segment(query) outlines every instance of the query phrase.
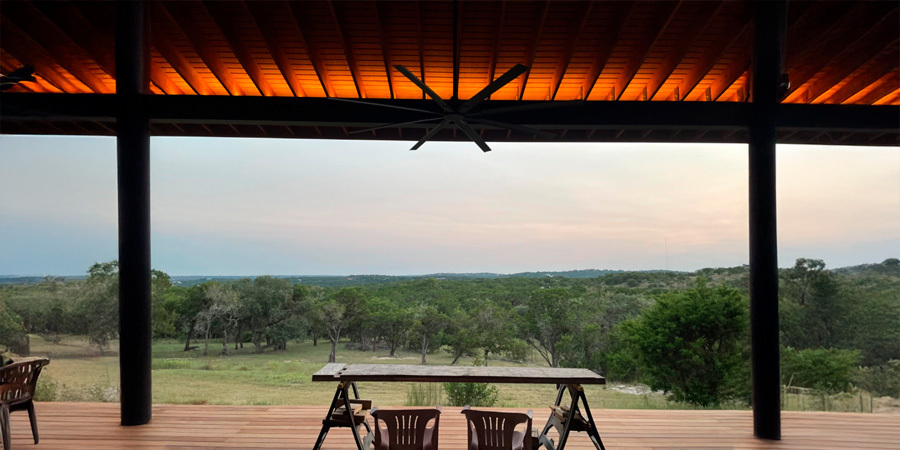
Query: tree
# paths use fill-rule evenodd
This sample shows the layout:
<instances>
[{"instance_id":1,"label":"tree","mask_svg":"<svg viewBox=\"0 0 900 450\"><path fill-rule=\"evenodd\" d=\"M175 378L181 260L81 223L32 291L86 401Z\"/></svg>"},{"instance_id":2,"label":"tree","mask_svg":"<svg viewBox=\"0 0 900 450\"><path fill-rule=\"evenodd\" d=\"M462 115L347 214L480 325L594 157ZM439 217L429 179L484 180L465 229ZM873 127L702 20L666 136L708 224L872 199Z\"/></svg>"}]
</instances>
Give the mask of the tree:
<instances>
[{"instance_id":1,"label":"tree","mask_svg":"<svg viewBox=\"0 0 900 450\"><path fill-rule=\"evenodd\" d=\"M788 347L783 349L781 357L783 384L806 387L829 393L835 393L848 391L857 372L860 359L860 352L856 350L824 349L811 349L797 350Z\"/></svg>"},{"instance_id":2,"label":"tree","mask_svg":"<svg viewBox=\"0 0 900 450\"><path fill-rule=\"evenodd\" d=\"M748 305L746 299L735 289L725 287L709 288L704 278L699 278L693 289L661 295L655 304L644 311L641 316L623 323L642 369L645 380L652 388L671 392L675 399L701 405L719 404L724 398L735 395L738 386L747 384L740 377L744 360L748 322Z\"/></svg>"},{"instance_id":3,"label":"tree","mask_svg":"<svg viewBox=\"0 0 900 450\"><path fill-rule=\"evenodd\" d=\"M520 332L523 339L537 351L551 367L560 367L560 346L565 336L569 335L576 327L579 320L578 304L573 299L569 290L562 288L552 288L534 291L529 298L520 320Z\"/></svg>"},{"instance_id":4,"label":"tree","mask_svg":"<svg viewBox=\"0 0 900 450\"><path fill-rule=\"evenodd\" d=\"M390 300L377 297L367 301L369 319L372 325L374 338L383 339L389 346L390 356L394 356L397 348L403 341L408 333L412 320L408 311L400 307Z\"/></svg>"},{"instance_id":5,"label":"tree","mask_svg":"<svg viewBox=\"0 0 900 450\"><path fill-rule=\"evenodd\" d=\"M782 303L782 329L784 345L799 348L835 347L840 318L842 317L842 307L838 293L838 284L833 274L825 269L825 264L822 260L798 258L793 268L783 271L781 289Z\"/></svg>"},{"instance_id":6,"label":"tree","mask_svg":"<svg viewBox=\"0 0 900 450\"><path fill-rule=\"evenodd\" d=\"M431 349L434 337L443 331L448 321L448 317L433 306L423 304L416 308L413 314L415 319L412 333L421 339L421 364L426 365L426 353Z\"/></svg>"},{"instance_id":7,"label":"tree","mask_svg":"<svg viewBox=\"0 0 900 450\"><path fill-rule=\"evenodd\" d=\"M104 263L96 263L89 268L88 277L82 287L81 299L77 308L77 314L80 318L79 327L82 332L87 335L89 342L96 346L103 354L108 346L110 341L118 335L119 326L118 319L118 265L116 260Z\"/></svg>"}]
</instances>

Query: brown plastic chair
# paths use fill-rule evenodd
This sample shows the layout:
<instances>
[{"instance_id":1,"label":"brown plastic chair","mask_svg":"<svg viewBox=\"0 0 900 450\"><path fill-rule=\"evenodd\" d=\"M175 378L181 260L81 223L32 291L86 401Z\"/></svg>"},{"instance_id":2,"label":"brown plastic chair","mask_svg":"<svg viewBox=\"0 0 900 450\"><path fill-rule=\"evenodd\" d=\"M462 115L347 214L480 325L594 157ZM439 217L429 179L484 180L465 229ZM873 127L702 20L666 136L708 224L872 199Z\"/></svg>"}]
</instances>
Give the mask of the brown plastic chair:
<instances>
[{"instance_id":1,"label":"brown plastic chair","mask_svg":"<svg viewBox=\"0 0 900 450\"><path fill-rule=\"evenodd\" d=\"M375 424L375 450L438 450L438 435L441 407L437 405L436 409L412 409L380 410L376 407L371 411ZM382 421L386 427L382 429Z\"/></svg>"},{"instance_id":2,"label":"brown plastic chair","mask_svg":"<svg viewBox=\"0 0 900 450\"><path fill-rule=\"evenodd\" d=\"M468 434L469 450L532 450L531 430L532 426L532 411L530 410L526 413L518 413L472 410L468 405L460 412L466 416ZM523 431L516 431L516 427L522 423L526 424Z\"/></svg>"},{"instance_id":3,"label":"brown plastic chair","mask_svg":"<svg viewBox=\"0 0 900 450\"><path fill-rule=\"evenodd\" d=\"M38 378L43 367L49 363L48 359L42 358L17 362L0 368L0 419L0 426L3 436L4 450L8 450L10 446L9 413L27 409L29 416L34 442L38 445L39 439L36 414L34 408L33 399Z\"/></svg>"}]
</instances>

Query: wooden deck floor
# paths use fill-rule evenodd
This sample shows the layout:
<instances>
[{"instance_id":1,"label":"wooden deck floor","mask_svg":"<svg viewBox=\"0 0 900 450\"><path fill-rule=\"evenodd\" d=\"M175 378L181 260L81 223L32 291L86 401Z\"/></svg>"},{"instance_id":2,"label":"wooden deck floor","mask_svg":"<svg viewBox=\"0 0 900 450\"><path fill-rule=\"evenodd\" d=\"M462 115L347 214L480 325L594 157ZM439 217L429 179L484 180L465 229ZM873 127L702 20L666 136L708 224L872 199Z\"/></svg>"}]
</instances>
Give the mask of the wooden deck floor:
<instances>
[{"instance_id":1,"label":"wooden deck floor","mask_svg":"<svg viewBox=\"0 0 900 450\"><path fill-rule=\"evenodd\" d=\"M27 413L14 413L11 419L13 449L148 449L165 448L178 449L201 448L312 448L326 408L322 406L211 406L159 405L154 407L154 418L151 424L137 427L120 427L118 404L80 403L43 403L37 405L41 440L40 445L34 446L29 429ZM608 449L626 448L631 449L829 449L900 449L900 415L799 412L783 412L783 441L766 441L753 438L751 413L743 411L595 410L595 414L604 443ZM465 450L466 438L460 408L444 407L440 426L440 450ZM324 450L346 450L354 447L348 430L337 429L329 433ZM593 448L585 435L575 433L566 447L571 450L585 450ZM549 411L536 410L534 423L543 425Z\"/></svg>"}]
</instances>

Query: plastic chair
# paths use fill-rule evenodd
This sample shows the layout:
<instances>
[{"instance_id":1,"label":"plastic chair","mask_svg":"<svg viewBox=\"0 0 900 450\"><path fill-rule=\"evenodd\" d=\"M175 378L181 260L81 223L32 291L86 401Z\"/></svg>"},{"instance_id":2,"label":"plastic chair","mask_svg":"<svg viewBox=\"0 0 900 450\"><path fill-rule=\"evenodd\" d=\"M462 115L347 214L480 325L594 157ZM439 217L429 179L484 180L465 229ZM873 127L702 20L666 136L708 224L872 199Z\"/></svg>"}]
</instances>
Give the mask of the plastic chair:
<instances>
[{"instance_id":1,"label":"plastic chair","mask_svg":"<svg viewBox=\"0 0 900 450\"><path fill-rule=\"evenodd\" d=\"M11 364L0 368L0 428L3 436L4 450L8 450L10 446L9 419L9 413L27 409L29 416L34 442L38 445L39 439L36 414L34 409L33 398L38 378L43 367L49 363L49 359L32 359Z\"/></svg>"},{"instance_id":2,"label":"plastic chair","mask_svg":"<svg viewBox=\"0 0 900 450\"><path fill-rule=\"evenodd\" d=\"M375 450L438 450L438 435L441 407L437 405L436 409L416 409L380 410L376 407L371 411L375 424ZM385 428L381 427L383 421Z\"/></svg>"},{"instance_id":3,"label":"plastic chair","mask_svg":"<svg viewBox=\"0 0 900 450\"><path fill-rule=\"evenodd\" d=\"M469 450L532 450L531 430L532 426L532 411L530 410L526 413L518 413L472 410L468 405L460 412L466 416L468 435ZM525 423L524 431L516 431L516 426Z\"/></svg>"}]
</instances>

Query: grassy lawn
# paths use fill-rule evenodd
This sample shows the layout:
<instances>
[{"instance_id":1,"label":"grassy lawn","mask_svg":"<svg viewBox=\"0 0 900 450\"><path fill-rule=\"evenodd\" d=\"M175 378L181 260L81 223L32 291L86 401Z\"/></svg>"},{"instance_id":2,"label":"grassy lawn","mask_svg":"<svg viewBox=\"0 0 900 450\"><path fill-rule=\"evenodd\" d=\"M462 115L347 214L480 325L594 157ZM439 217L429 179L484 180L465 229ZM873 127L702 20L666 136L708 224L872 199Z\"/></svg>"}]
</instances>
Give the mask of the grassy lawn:
<instances>
[{"instance_id":1,"label":"grassy lawn","mask_svg":"<svg viewBox=\"0 0 900 450\"><path fill-rule=\"evenodd\" d=\"M311 382L311 376L326 363L330 348L326 340L315 347L309 342L290 343L287 351L255 353L251 345L225 356L218 356L222 344L210 344L210 356L202 356L202 350L183 352L184 342L158 340L153 347L153 402L160 404L298 405L327 405L334 394L335 383ZM113 350L103 356L80 337L66 336L58 345L33 335L31 341L32 354L50 356L51 364L45 368L40 380L38 396L43 400L76 401L118 401L118 357ZM624 409L696 409L693 405L668 401L665 396L657 393L639 395L623 393L603 386L585 386L587 398L593 408ZM498 384L499 395L496 407L547 408L555 399L555 387L551 385L513 384ZM873 400L845 394L845 398L831 397L829 404L823 408L826 399L803 398L787 393L785 410L820 410L871 411ZM407 394L414 383L372 383L358 383L362 398L373 399L375 404L396 406L407 404ZM399 351L392 358L385 352L346 350L342 344L338 350L338 363L375 363L418 364L421 357L419 353ZM537 355L524 363L490 360L489 366L544 366ZM426 357L429 365L449 365L453 359L445 352L436 352ZM472 359L462 358L458 364L472 365ZM745 408L738 404L725 404L722 408ZM443 387L436 383L430 389L439 391ZM118 342L113 342L110 349L118 349Z\"/></svg>"},{"instance_id":2,"label":"grassy lawn","mask_svg":"<svg viewBox=\"0 0 900 450\"><path fill-rule=\"evenodd\" d=\"M290 343L287 351L258 354L251 348L242 349L227 356L203 356L201 351L183 352L183 342L159 341L153 346L153 397L155 403L262 405L326 405L333 396L335 384L311 382L311 376L325 364L330 350L326 341L314 347L311 342ZM102 356L79 337L66 337L58 345L32 335L32 354L49 356L52 361L41 377L46 392L54 384L56 400L116 401L116 388L118 384L118 357L112 352ZM683 408L689 406L668 402L661 394L635 395L621 393L596 386L587 388L589 402L596 408ZM552 403L555 393L553 385L500 385L497 406L543 408ZM405 405L412 383L359 383L361 395L383 405ZM398 351L393 359L384 352L356 351L338 348L338 362L353 363L419 364L419 353ZM447 365L453 360L445 351L427 355L428 364ZM526 364L490 360L489 365L502 366L540 365L537 359ZM210 345L210 355L221 351L221 344ZM458 364L472 364L472 360L464 358ZM117 348L117 342L113 342L111 348Z\"/></svg>"}]
</instances>

